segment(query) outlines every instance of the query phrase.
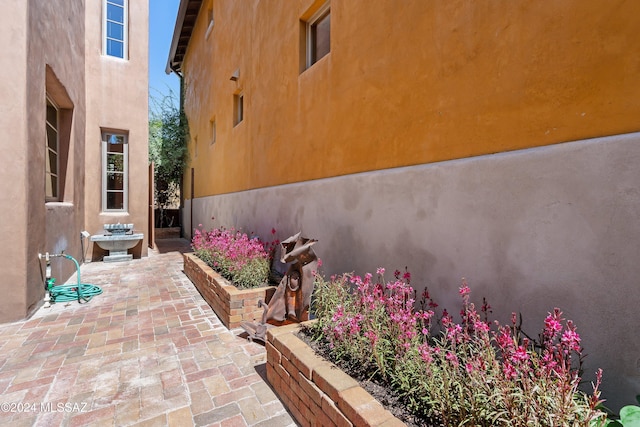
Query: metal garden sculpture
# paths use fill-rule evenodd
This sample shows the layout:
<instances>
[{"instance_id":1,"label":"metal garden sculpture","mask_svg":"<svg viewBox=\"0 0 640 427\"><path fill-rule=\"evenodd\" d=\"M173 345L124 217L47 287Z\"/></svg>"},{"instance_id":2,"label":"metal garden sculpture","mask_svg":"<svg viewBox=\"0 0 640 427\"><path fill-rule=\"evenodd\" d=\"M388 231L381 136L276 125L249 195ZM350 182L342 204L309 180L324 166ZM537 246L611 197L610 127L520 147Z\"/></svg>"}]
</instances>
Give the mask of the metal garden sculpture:
<instances>
[{"instance_id":1,"label":"metal garden sculpture","mask_svg":"<svg viewBox=\"0 0 640 427\"><path fill-rule=\"evenodd\" d=\"M281 242L281 262L291 264L268 304L261 300L258 302L258 306L264 308L261 323L243 322L240 326L249 334L248 339L265 342L267 329L272 326L267 323L270 319L281 323L287 320L300 322L308 319L308 311L314 286L314 273L318 267L318 259L312 248L318 240L301 237L301 232Z\"/></svg>"}]
</instances>

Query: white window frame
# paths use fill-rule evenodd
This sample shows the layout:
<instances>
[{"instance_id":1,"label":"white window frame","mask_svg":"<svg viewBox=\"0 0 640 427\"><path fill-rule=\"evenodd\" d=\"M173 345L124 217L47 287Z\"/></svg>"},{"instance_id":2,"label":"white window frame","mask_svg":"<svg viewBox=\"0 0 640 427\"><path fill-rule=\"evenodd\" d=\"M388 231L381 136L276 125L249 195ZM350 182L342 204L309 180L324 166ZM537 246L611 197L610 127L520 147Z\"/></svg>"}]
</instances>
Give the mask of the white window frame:
<instances>
[{"instance_id":1,"label":"white window frame","mask_svg":"<svg viewBox=\"0 0 640 427\"><path fill-rule=\"evenodd\" d=\"M108 24L107 7L108 3L113 3L113 0L103 0L103 14L102 37L102 45L103 55L124 60L128 60L128 34L129 30L128 25L128 4L129 0L123 0L123 22L121 23L123 26L123 57L112 55L107 53L107 42L108 38L107 33L107 22ZM121 22L113 21L119 24ZM115 5L119 7L121 5Z\"/></svg>"},{"instance_id":2,"label":"white window frame","mask_svg":"<svg viewBox=\"0 0 640 427\"><path fill-rule=\"evenodd\" d=\"M308 69L322 58L315 57L315 35L314 28L317 24L321 20L331 13L330 1L328 1L317 10L306 23L306 68ZM329 51L327 54L331 51L329 47Z\"/></svg>"},{"instance_id":3,"label":"white window frame","mask_svg":"<svg viewBox=\"0 0 640 427\"><path fill-rule=\"evenodd\" d=\"M102 212L128 212L128 183L129 179L128 142L128 136L126 132L118 131L102 131ZM109 151L108 150L108 146L110 145L107 140L111 136L120 137L124 137L123 156L123 207L120 209L116 209L108 208L107 204L109 191L113 192L115 190L108 190L107 182L108 176L108 169L107 160Z\"/></svg>"},{"instance_id":4,"label":"white window frame","mask_svg":"<svg viewBox=\"0 0 640 427\"><path fill-rule=\"evenodd\" d=\"M56 123L50 123L45 109L46 134L45 132L45 202L52 202L59 201L60 193L60 175L59 171L60 163L60 137L59 133L60 115L60 110L56 103L48 96L46 98L46 109L50 106L54 108L56 113L55 117ZM55 145L55 149L51 149L48 138L49 133L47 128L51 127L55 132L56 138ZM55 171L49 170L50 166L49 159L50 153L55 154L56 158ZM50 196L47 186L47 182L50 177L55 177L55 186L52 185ZM49 179L52 183L53 179Z\"/></svg>"}]
</instances>

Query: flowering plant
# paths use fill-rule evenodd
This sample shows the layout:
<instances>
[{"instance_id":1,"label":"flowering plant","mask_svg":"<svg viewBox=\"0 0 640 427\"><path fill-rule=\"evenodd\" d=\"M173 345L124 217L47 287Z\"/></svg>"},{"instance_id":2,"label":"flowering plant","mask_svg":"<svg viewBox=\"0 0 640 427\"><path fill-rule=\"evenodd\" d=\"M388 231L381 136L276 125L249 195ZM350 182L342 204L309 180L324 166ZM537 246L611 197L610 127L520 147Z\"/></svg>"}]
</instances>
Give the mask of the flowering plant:
<instances>
[{"instance_id":1,"label":"flowering plant","mask_svg":"<svg viewBox=\"0 0 640 427\"><path fill-rule=\"evenodd\" d=\"M348 274L326 280L317 275L312 307L318 320L311 327L312 338L327 343L333 358L360 369L359 376L366 376L393 388L415 415L429 425L519 426L524 425L548 426L585 425L604 416L597 408L599 402L599 388L602 372L598 371L592 394L588 395L579 390L582 353L580 338L573 323L563 319L560 310L556 309L546 317L539 343L527 337L522 331L514 313L510 326L486 320L491 309L485 300L479 312L469 298L470 289L464 281L459 291L462 300L461 321L457 322L446 310L436 314L437 306L426 289L420 302L421 309L415 310L415 291L410 285L410 274L396 271L395 280L385 283L383 279L384 269L378 269L378 282L369 273L362 277Z\"/></svg>"},{"instance_id":2,"label":"flowering plant","mask_svg":"<svg viewBox=\"0 0 640 427\"><path fill-rule=\"evenodd\" d=\"M256 237L251 237L246 234L234 229L217 228L210 231L199 229L194 230L194 235L192 241L192 247L196 255L224 277L240 288L250 288L262 286L269 281L270 266L273 256L273 248L278 244L276 240L266 244ZM276 234L274 229L271 234Z\"/></svg>"}]
</instances>

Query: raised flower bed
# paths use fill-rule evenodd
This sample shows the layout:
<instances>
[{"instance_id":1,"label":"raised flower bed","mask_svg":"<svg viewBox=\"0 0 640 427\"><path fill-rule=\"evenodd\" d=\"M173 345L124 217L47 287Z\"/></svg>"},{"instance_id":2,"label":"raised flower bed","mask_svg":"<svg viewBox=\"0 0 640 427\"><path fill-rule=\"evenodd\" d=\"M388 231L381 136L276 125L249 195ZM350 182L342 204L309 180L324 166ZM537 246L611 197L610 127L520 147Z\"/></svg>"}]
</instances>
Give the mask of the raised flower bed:
<instances>
[{"instance_id":1,"label":"raised flower bed","mask_svg":"<svg viewBox=\"0 0 640 427\"><path fill-rule=\"evenodd\" d=\"M184 253L184 271L203 297L227 328L232 329L239 327L241 322L260 320L264 309L258 307L258 301L262 300L268 303L275 291L276 286L269 286L247 289L239 289L221 276L193 253Z\"/></svg>"},{"instance_id":2,"label":"raised flower bed","mask_svg":"<svg viewBox=\"0 0 640 427\"><path fill-rule=\"evenodd\" d=\"M580 390L583 352L580 337L573 322L562 317L562 312L556 308L544 319L544 328L536 341L523 331L517 315L513 313L510 325L488 320L491 309L485 299L479 311L470 300L470 289L464 280L459 290L462 303L459 323L444 309L439 309L425 288L421 300L416 303L416 292L410 284L410 273L394 272L395 280L384 281L384 268L378 268L376 280L372 274L332 276L329 282L317 275L315 285L313 311L317 320L305 329L305 335L322 346L323 355L354 374L389 387L389 394L399 398L398 405L409 410L407 422L448 427L463 425L494 426L583 426L596 425L605 415L599 408L602 370L597 371L592 393Z\"/></svg>"},{"instance_id":3,"label":"raised flower bed","mask_svg":"<svg viewBox=\"0 0 640 427\"><path fill-rule=\"evenodd\" d=\"M267 378L276 393L301 426L319 425L326 426L402 426L405 424L388 411L353 379L331 363L320 357L304 342L296 336L301 324L292 324L268 330L266 347L267 353Z\"/></svg>"}]
</instances>

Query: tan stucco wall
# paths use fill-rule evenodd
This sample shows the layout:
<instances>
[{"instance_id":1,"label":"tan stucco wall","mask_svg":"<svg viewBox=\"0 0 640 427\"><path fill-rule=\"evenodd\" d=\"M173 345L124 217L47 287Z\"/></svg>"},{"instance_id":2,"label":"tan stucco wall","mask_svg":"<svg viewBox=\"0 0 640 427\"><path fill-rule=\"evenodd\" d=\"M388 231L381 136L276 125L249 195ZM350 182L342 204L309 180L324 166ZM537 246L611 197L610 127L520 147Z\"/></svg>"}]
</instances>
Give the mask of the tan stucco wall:
<instances>
[{"instance_id":1,"label":"tan stucco wall","mask_svg":"<svg viewBox=\"0 0 640 427\"><path fill-rule=\"evenodd\" d=\"M24 96L27 89L27 74L14 72L16 67L25 68L27 63L27 2L13 3L3 2L0 6L0 40L3 46L12 46L12 55L0 56L0 92L4 101L0 106L0 127L3 131L3 136L0 140L0 146L3 152L0 170L0 194L2 194L2 219L0 223L0 234L3 238L3 242L0 246L0 269L2 276L0 283L0 292L3 296L0 306L0 323L18 318L18 313L26 313L27 307L24 270L26 265L27 245L24 235L27 223L26 213L27 181L25 166L27 155L27 145L15 141L27 141L27 123L25 119L27 108L27 101Z\"/></svg>"},{"instance_id":2,"label":"tan stucco wall","mask_svg":"<svg viewBox=\"0 0 640 427\"><path fill-rule=\"evenodd\" d=\"M84 156L85 98L84 55L85 50L84 35L84 3L58 1L44 2L30 1L30 19L29 34L30 58L28 66L29 91L27 95L29 102L28 122L39 126L29 126L29 164L28 168L29 222L27 229L28 252L27 275L30 279L28 299L35 306L40 305L44 289L41 268L45 264L38 259L38 253L65 253L81 260L80 232L82 228L84 205L83 199L84 183L80 178L83 173ZM60 108L69 109L68 113L60 112L62 122L62 114L68 114L67 128L60 123L60 139L68 139L68 153L66 166L62 160L65 156L61 152L60 172L67 170L65 181L61 186L61 199L59 203L44 203L44 146L46 139L46 130L43 120L45 116L45 92L49 94ZM52 261L52 273L59 283L64 281L77 270L71 261L59 258Z\"/></svg>"},{"instance_id":3,"label":"tan stucco wall","mask_svg":"<svg viewBox=\"0 0 640 427\"><path fill-rule=\"evenodd\" d=\"M83 258L80 232L86 229L93 233L101 222L117 222L112 218L100 218L100 182L101 172L100 149L100 126L130 130L130 213L120 217L121 222L134 222L140 231L147 232L147 86L148 2L133 0L130 10L131 64L106 65L100 69L101 2L55 0L43 1L30 0L0 7L0 36L4 46L11 46L11 54L3 56L1 66L3 106L0 127L4 136L1 141L3 153L0 171L0 185L3 214L0 223L0 269L4 273L0 285L0 323L25 318L41 305L44 292L44 263L39 260L38 253L66 253L81 262ZM60 115L68 125L59 128L61 139L68 141L68 154L61 155L60 174L66 176L59 201L45 203L45 113L47 92L61 109ZM71 261L59 258L52 261L52 274L60 284L75 274L75 266ZM146 243L136 253L146 255Z\"/></svg>"},{"instance_id":4,"label":"tan stucco wall","mask_svg":"<svg viewBox=\"0 0 640 427\"><path fill-rule=\"evenodd\" d=\"M146 256L148 252L148 135L148 1L129 0L129 53L127 61L102 55L101 21L102 17L102 2L87 2L87 27L97 29L86 33L87 53L86 71L87 81L92 82L87 88L87 120L86 139L87 143L85 176L86 184L86 204L85 227L92 234L101 234L105 223L133 223L136 231L145 234L144 242L134 252L135 256ZM128 131L129 157L129 183L128 212L109 213L102 212L101 129ZM95 248L96 256L104 254L96 245L90 243L87 257L92 259Z\"/></svg>"},{"instance_id":5,"label":"tan stucco wall","mask_svg":"<svg viewBox=\"0 0 640 427\"><path fill-rule=\"evenodd\" d=\"M4 276L0 284L0 291L5 297L0 304L0 321L16 320L27 316L41 304L44 291L42 265L37 254L55 250L64 251L73 256L80 256L79 233L82 221L82 201L83 181L76 179L81 175L83 134L84 130L84 12L83 3L59 1L47 2L22 2L3 10L1 20L11 34L4 45L12 47L12 54L7 56L2 65L3 72L10 73L2 82L8 85L2 96L9 111L2 117L8 121L2 124L3 134L8 134L2 142L10 144L2 169L3 226L0 234L4 240L0 265ZM47 92L63 108L73 108L73 118L64 132L69 144L66 183L64 187L62 203L45 203L44 178L45 118L45 101ZM53 262L53 275L64 280L75 271L74 267L63 262Z\"/></svg>"},{"instance_id":6,"label":"tan stucco wall","mask_svg":"<svg viewBox=\"0 0 640 427\"><path fill-rule=\"evenodd\" d=\"M523 313L525 331L534 335L542 329L544 317L557 306L576 323L586 353L584 378L591 381L598 366L604 369L603 397L614 411L624 404L631 404L640 387L640 345L634 325L639 324L640 266L636 259L640 253L640 168L640 133L636 133L438 163L344 176L196 199L187 202L184 216L187 230L192 205L194 225L239 227L270 239L272 226L281 240L299 231L319 240L314 249L323 262L322 273L326 275L345 272L374 273L377 267L403 270L406 265L412 275L412 284L420 293L426 285L441 305L456 313L459 302L457 292L462 276L467 279L477 304L486 296L499 320L507 323L511 311Z\"/></svg>"},{"instance_id":7,"label":"tan stucco wall","mask_svg":"<svg viewBox=\"0 0 640 427\"><path fill-rule=\"evenodd\" d=\"M185 57L186 107L193 138L198 137L198 154L193 143L191 150L196 179L196 197L351 173L452 159L640 130L640 83L637 29L640 25L640 3L619 1L605 5L599 0L548 2L472 1L396 1L336 0L331 3L331 53L300 75L300 19L314 2L310 0L237 1L222 0L213 2L215 26L206 40L208 0L204 2ZM241 89L245 96L245 121L234 128L232 123L233 93ZM217 143L209 145L209 120L216 117ZM235 69L241 70L238 83L229 80Z\"/></svg>"}]
</instances>

